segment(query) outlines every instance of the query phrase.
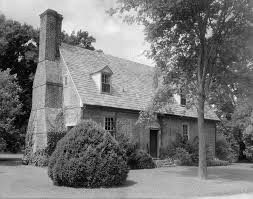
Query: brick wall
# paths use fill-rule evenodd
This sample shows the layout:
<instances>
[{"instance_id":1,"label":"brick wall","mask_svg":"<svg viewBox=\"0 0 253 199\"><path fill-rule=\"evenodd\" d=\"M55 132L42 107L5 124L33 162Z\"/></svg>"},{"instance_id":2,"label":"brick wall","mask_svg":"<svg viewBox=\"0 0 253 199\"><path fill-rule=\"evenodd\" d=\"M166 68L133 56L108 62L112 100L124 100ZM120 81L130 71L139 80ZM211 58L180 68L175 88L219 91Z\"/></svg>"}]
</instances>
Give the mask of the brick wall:
<instances>
[{"instance_id":1,"label":"brick wall","mask_svg":"<svg viewBox=\"0 0 253 199\"><path fill-rule=\"evenodd\" d=\"M148 152L149 150L149 145L150 139L149 128L144 128L146 127L135 125L139 115L138 112L134 113L128 112L123 110L107 108L97 107L92 107L86 106L83 112L83 119L91 119L102 125L104 128L104 123L105 117L114 117L117 125L116 130L126 132L133 136L134 139L138 141L142 149ZM198 136L197 129L197 119L187 119L189 118L170 116L172 117L164 117L160 120L161 130L161 136L160 149L166 149L169 144L174 141L177 133L182 134L182 124L186 122L189 126L190 141L191 140ZM211 145L214 151L215 148L215 123L206 121L205 127L206 131L207 144Z\"/></svg>"},{"instance_id":2,"label":"brick wall","mask_svg":"<svg viewBox=\"0 0 253 199\"><path fill-rule=\"evenodd\" d=\"M32 109L29 120L27 132L29 138L31 134L33 138L33 147L32 145L34 151L45 147L47 142L47 133L51 128L57 115L62 109L62 102L63 100L62 91L63 93L61 64L59 58L59 44L62 16L55 11L51 10L47 10L39 16L41 17L40 32L39 61L39 62L37 67L33 84Z\"/></svg>"},{"instance_id":3,"label":"brick wall","mask_svg":"<svg viewBox=\"0 0 253 199\"><path fill-rule=\"evenodd\" d=\"M165 149L169 142L170 143L175 140L176 134L179 133L182 135L182 125L184 124L188 124L189 130L189 139L192 140L196 137L198 136L198 132L197 119L186 118L182 117L169 116L162 119L162 132L161 137L162 135L161 142L161 148ZM206 120L205 123L205 127L206 141L207 145L211 146L213 151L215 151L215 136L216 126L215 122Z\"/></svg>"},{"instance_id":4,"label":"brick wall","mask_svg":"<svg viewBox=\"0 0 253 199\"><path fill-rule=\"evenodd\" d=\"M132 136L132 138L136 140L140 145L142 149L147 151L147 145L149 142L149 130L144 128L137 125L136 124L137 119L138 121L139 112L123 111L118 109L114 109L108 108L108 109L100 107L96 107L86 106L86 107L83 111L83 119L91 119L98 123L103 127L104 127L105 116L106 117L111 117L115 118L116 124L116 134L118 130L127 133Z\"/></svg>"}]
</instances>

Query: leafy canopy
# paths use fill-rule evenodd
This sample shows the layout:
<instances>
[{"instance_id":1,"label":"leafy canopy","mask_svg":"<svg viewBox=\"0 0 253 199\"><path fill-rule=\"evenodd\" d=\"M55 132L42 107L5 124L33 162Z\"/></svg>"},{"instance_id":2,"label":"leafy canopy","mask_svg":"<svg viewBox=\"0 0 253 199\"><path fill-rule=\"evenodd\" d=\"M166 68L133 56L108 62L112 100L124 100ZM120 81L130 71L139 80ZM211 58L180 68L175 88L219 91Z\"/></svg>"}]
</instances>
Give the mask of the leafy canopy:
<instances>
[{"instance_id":1,"label":"leafy canopy","mask_svg":"<svg viewBox=\"0 0 253 199\"><path fill-rule=\"evenodd\" d=\"M22 106L22 105L19 98L21 91L21 90L17 83L15 75L10 75L10 70L5 70L7 71L0 71L0 138L2 133L12 133L14 129L13 128L13 123L18 115L22 114L21 110Z\"/></svg>"},{"instance_id":2,"label":"leafy canopy","mask_svg":"<svg viewBox=\"0 0 253 199\"><path fill-rule=\"evenodd\" d=\"M247 76L252 73L252 50L249 45L253 41L252 37L253 33L253 2L250 0L175 0L118 0L118 6L110 11L111 14L119 13L124 16L124 19L129 22L138 22L145 26L145 34L146 40L152 45L148 55L155 60L159 73L162 78L162 86L166 89L157 89L163 91L163 95L171 96L171 93L181 93L187 95L197 107L198 113L199 156L199 177L205 179L207 176L207 171L204 126L204 118L205 102L213 103L217 100L217 96L221 96L225 93L232 93L232 98L236 94L253 94L250 88L253 84L252 76ZM157 104L157 100L155 100L154 106Z\"/></svg>"},{"instance_id":3,"label":"leafy canopy","mask_svg":"<svg viewBox=\"0 0 253 199\"><path fill-rule=\"evenodd\" d=\"M176 85L174 92L179 93L182 88L187 94L196 99L199 89L200 84L204 86L204 92L202 93L212 104L217 101L217 94L222 94L218 96L226 96L227 100L232 95L224 95L225 92L236 94L242 93L251 92L249 85L253 85L252 77L247 75L252 71L252 47L253 23L252 1L248 0L180 0L176 1L170 0L164 1L148 0L118 0L118 7L110 10L111 15L117 12L124 16L124 20L131 23L135 22L143 24L145 28L145 39L152 44L148 55L155 60L161 76L163 77L163 85L169 86L172 84Z\"/></svg>"}]
</instances>

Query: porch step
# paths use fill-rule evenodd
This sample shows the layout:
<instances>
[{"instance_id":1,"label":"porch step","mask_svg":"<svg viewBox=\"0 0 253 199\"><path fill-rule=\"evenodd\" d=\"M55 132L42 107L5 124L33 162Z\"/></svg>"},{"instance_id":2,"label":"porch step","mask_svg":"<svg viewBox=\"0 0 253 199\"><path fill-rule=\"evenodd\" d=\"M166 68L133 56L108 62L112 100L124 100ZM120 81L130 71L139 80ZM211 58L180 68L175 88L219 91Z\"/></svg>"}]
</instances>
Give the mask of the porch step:
<instances>
[{"instance_id":1,"label":"porch step","mask_svg":"<svg viewBox=\"0 0 253 199\"><path fill-rule=\"evenodd\" d=\"M160 167L175 167L176 165L172 159L166 159L160 160L162 159L157 159L153 161L155 162L157 167L159 168Z\"/></svg>"}]
</instances>

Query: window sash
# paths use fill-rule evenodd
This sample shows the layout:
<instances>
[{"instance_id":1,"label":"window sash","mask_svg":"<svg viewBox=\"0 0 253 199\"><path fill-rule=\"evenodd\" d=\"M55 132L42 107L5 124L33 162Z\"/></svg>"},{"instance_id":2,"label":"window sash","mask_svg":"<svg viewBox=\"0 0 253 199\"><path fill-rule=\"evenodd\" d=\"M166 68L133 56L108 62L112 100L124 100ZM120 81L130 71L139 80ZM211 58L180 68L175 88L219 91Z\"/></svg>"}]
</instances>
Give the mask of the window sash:
<instances>
[{"instance_id":1,"label":"window sash","mask_svg":"<svg viewBox=\"0 0 253 199\"><path fill-rule=\"evenodd\" d=\"M183 124L182 126L183 132L183 138L188 140L189 138L189 129L187 124Z\"/></svg>"},{"instance_id":2,"label":"window sash","mask_svg":"<svg viewBox=\"0 0 253 199\"><path fill-rule=\"evenodd\" d=\"M105 118L105 130L109 131L113 131L114 129L114 118Z\"/></svg>"},{"instance_id":3,"label":"window sash","mask_svg":"<svg viewBox=\"0 0 253 199\"><path fill-rule=\"evenodd\" d=\"M107 84L111 83L110 82L110 78L108 74L102 74L102 83Z\"/></svg>"},{"instance_id":4,"label":"window sash","mask_svg":"<svg viewBox=\"0 0 253 199\"><path fill-rule=\"evenodd\" d=\"M102 77L101 81L102 87L101 91L104 93L109 93L111 92L111 88L110 75L108 74L103 74L102 72Z\"/></svg>"},{"instance_id":5,"label":"window sash","mask_svg":"<svg viewBox=\"0 0 253 199\"><path fill-rule=\"evenodd\" d=\"M112 117L108 118L105 118L105 126L104 126L106 131L110 133L111 133L112 136L115 136L115 127L114 118Z\"/></svg>"},{"instance_id":6,"label":"window sash","mask_svg":"<svg viewBox=\"0 0 253 199\"><path fill-rule=\"evenodd\" d=\"M180 97L180 103L182 106L186 106L186 96L181 94Z\"/></svg>"},{"instance_id":7,"label":"window sash","mask_svg":"<svg viewBox=\"0 0 253 199\"><path fill-rule=\"evenodd\" d=\"M102 83L102 92L109 93L110 93L111 87L111 85L110 84Z\"/></svg>"}]
</instances>

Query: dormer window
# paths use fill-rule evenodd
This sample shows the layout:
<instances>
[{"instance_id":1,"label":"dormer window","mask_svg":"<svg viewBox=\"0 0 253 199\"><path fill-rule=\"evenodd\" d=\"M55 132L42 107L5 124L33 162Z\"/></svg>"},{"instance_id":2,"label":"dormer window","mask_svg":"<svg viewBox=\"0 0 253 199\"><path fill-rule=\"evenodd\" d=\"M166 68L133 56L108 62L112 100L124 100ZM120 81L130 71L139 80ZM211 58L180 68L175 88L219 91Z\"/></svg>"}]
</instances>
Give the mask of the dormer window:
<instances>
[{"instance_id":1,"label":"dormer window","mask_svg":"<svg viewBox=\"0 0 253 199\"><path fill-rule=\"evenodd\" d=\"M186 95L182 94L180 94L180 102L181 106L186 106Z\"/></svg>"},{"instance_id":2,"label":"dormer window","mask_svg":"<svg viewBox=\"0 0 253 199\"><path fill-rule=\"evenodd\" d=\"M97 89L98 89L97 91L103 94L111 94L112 92L112 77L113 73L111 69L110 69L108 65L106 65L106 66L99 70L97 70L92 73L91 72L91 77L96 85Z\"/></svg>"},{"instance_id":3,"label":"dormer window","mask_svg":"<svg viewBox=\"0 0 253 199\"><path fill-rule=\"evenodd\" d=\"M102 74L101 78L102 88L102 93L111 93L111 74L103 73Z\"/></svg>"}]
</instances>

